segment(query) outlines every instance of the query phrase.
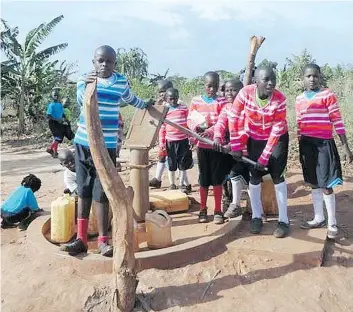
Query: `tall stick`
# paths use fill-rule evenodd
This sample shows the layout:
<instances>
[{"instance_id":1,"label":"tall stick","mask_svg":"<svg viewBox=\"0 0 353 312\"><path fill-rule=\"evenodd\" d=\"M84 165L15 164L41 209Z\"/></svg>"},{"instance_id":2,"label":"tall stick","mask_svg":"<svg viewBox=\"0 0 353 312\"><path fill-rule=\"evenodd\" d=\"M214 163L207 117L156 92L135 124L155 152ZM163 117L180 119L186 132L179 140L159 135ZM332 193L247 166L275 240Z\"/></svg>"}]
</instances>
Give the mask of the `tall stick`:
<instances>
[{"instance_id":1,"label":"tall stick","mask_svg":"<svg viewBox=\"0 0 353 312\"><path fill-rule=\"evenodd\" d=\"M114 248L113 263L113 287L114 291L111 306L111 312L129 312L133 310L135 302L137 282L133 246L133 209L132 205L133 195L133 191L131 187L126 188L109 156L104 140L100 119L99 118L96 82L87 85L85 94L84 105L84 110L86 119L88 139L93 161L104 190L109 200L109 203L113 213L113 244Z\"/></svg>"},{"instance_id":2,"label":"tall stick","mask_svg":"<svg viewBox=\"0 0 353 312\"><path fill-rule=\"evenodd\" d=\"M264 41L265 39L264 37L260 37L252 36L250 39L250 50L247 63L246 68L244 79L244 85L248 85L252 83L252 73L255 63L256 53L257 55L258 50Z\"/></svg>"}]
</instances>

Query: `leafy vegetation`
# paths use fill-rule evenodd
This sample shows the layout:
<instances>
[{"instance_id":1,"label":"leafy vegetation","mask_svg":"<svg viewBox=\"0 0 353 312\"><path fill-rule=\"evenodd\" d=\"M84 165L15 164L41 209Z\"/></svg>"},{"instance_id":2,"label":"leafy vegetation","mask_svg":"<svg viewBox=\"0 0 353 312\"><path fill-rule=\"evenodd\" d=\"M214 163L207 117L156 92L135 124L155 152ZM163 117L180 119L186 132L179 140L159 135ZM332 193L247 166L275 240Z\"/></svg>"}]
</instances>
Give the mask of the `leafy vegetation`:
<instances>
[{"instance_id":1,"label":"leafy vegetation","mask_svg":"<svg viewBox=\"0 0 353 312\"><path fill-rule=\"evenodd\" d=\"M19 32L18 27L11 28L7 22L1 19L1 49L7 58L1 63L1 82L2 86L1 91L2 105L10 105L16 110L19 122L19 132L37 127L45 120L45 108L53 88L60 88L62 97L70 97L71 103L75 104L75 83L70 80L70 75L76 71L75 64L53 60L50 58L67 47L67 43L61 43L45 49L40 49L41 45L55 27L64 17L59 16L47 23L43 23L28 33L23 43L19 43L17 39ZM128 50L121 48L117 48L117 59L116 70L124 74L129 78L132 88L138 96L145 99L155 96L155 83L160 79L169 78L179 90L182 100L188 104L192 97L203 92L202 76L195 77L190 79L179 75L168 76L169 69L163 74L153 74L148 71L148 57L142 49L136 47ZM295 121L294 108L295 98L302 90L301 74L305 65L312 62L316 62L309 51L305 50L299 55L293 55L285 61L283 68L278 68L278 62L265 59L257 63L257 66L265 65L273 67L277 76L277 87L288 97L288 118L290 129L295 129ZM339 65L334 67L325 64L321 66L324 78L323 84L331 89L338 95L345 123L348 130L348 136L352 139L353 131L353 67ZM239 72L229 72L225 70L217 70L222 80L237 77L241 78L245 70L240 68ZM133 108L129 106L122 109L127 131L133 113ZM74 116L78 117L78 106L73 105Z\"/></svg>"}]
</instances>

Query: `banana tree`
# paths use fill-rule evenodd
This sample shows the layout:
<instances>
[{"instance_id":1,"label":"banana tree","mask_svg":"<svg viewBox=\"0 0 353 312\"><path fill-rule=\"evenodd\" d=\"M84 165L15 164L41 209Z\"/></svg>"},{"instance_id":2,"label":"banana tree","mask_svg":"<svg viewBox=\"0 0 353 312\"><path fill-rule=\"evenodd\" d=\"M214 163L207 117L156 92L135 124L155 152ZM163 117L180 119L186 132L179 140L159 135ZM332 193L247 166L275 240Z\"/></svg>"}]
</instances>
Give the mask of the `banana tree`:
<instances>
[{"instance_id":1,"label":"banana tree","mask_svg":"<svg viewBox=\"0 0 353 312\"><path fill-rule=\"evenodd\" d=\"M6 61L1 63L1 69L7 73L3 80L9 79L3 82L8 86L11 78L11 88L9 92L18 99L18 111L19 125L18 132L23 134L25 127L25 108L26 96L30 91L30 86L34 79L39 68L48 62L49 57L65 49L69 45L65 42L42 50L38 50L43 41L48 37L56 25L64 18L62 14L48 23L43 23L29 32L26 36L24 43L20 44L17 39L18 31L17 27L13 29L9 27L6 21L2 20L1 41L1 48L7 57Z\"/></svg>"}]
</instances>

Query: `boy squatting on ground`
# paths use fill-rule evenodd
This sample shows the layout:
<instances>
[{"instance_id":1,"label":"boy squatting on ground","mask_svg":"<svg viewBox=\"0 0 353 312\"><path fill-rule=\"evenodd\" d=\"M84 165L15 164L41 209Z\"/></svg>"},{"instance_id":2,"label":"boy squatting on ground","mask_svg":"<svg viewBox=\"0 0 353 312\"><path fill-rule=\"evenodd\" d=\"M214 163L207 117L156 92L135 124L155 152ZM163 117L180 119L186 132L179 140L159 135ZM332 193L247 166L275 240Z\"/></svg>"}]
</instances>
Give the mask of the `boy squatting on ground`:
<instances>
[{"instance_id":1,"label":"boy squatting on ground","mask_svg":"<svg viewBox=\"0 0 353 312\"><path fill-rule=\"evenodd\" d=\"M77 179L76 172L74 155L71 150L67 149L63 149L59 151L58 156L61 165L65 168L64 171L64 183L65 185L64 194L68 194L73 195L77 194Z\"/></svg>"},{"instance_id":2,"label":"boy squatting on ground","mask_svg":"<svg viewBox=\"0 0 353 312\"><path fill-rule=\"evenodd\" d=\"M235 99L240 90L244 87L242 83L239 79L233 79L225 82L225 96L228 102L228 103L222 111L215 126L214 137L215 149L221 152L223 148L230 151L229 138L229 130L234 122L234 117L232 113L232 106ZM240 204L242 191L249 182L249 170L248 165L240 161L236 161L230 154L224 156L225 161L225 165L228 165L228 172L231 180L232 190L232 201L224 215L225 218L233 218L241 214ZM244 153L248 154L245 149Z\"/></svg>"},{"instance_id":3,"label":"boy squatting on ground","mask_svg":"<svg viewBox=\"0 0 353 312\"><path fill-rule=\"evenodd\" d=\"M230 139L231 149L234 153L234 157L240 159L242 153L246 148L250 159L257 162L257 167L249 166L250 176L249 190L252 212L252 219L250 225L250 232L254 234L260 233L263 225L262 220L262 215L263 211L261 199L261 188L262 176L266 174L264 167L268 167L268 172L271 176L275 186L275 190L279 213L279 222L273 234L275 237L280 238L287 236L289 232L289 221L287 213L287 186L285 180L284 174L287 162L289 137L286 119L286 98L281 92L275 89L276 83L276 77L272 68L266 67L260 67L256 69L255 78L256 83L245 87L240 91L236 98L232 107L231 113L234 117L234 121L230 128Z\"/></svg>"},{"instance_id":4,"label":"boy squatting on ground","mask_svg":"<svg viewBox=\"0 0 353 312\"><path fill-rule=\"evenodd\" d=\"M332 239L336 237L338 232L335 214L336 210L335 195L332 188L343 183L340 159L335 142L333 138L333 127L341 141L345 158L348 163L353 162L353 155L349 148L341 115L336 95L329 89L325 88L321 88L321 71L319 66L315 64L308 64L304 69L303 76L305 91L296 98L296 111L300 157L305 182L310 184L312 188L312 198L314 210L314 219L306 222L302 227L308 229L324 227L326 224L323 210L324 202L326 207L328 218L328 227L327 236Z\"/></svg>"},{"instance_id":5,"label":"boy squatting on ground","mask_svg":"<svg viewBox=\"0 0 353 312\"><path fill-rule=\"evenodd\" d=\"M81 112L78 123L78 127L75 138L75 161L78 190L78 208L77 231L77 239L73 242L62 247L62 250L74 255L87 252L87 240L88 222L92 200L96 209L97 222L99 235L98 238L98 246L100 253L104 256L113 256L113 247L108 245L108 240L107 233L109 225L109 220L108 216L109 206L108 200L105 194L95 168L90 151L83 108L81 108ZM127 78L119 73L114 72L116 61L116 52L112 47L104 45L98 48L95 52L93 61L94 71L79 78L77 84L77 101L82 106L87 83L97 82L97 93L99 113L99 117L101 121L104 139L110 156L114 164L116 163L117 133L119 124L120 105L122 101L130 104L140 109L146 108L153 103L143 101L135 96L130 89Z\"/></svg>"},{"instance_id":6,"label":"boy squatting on ground","mask_svg":"<svg viewBox=\"0 0 353 312\"><path fill-rule=\"evenodd\" d=\"M41 180L34 175L31 174L23 178L21 185L15 189L1 205L1 215L2 221L1 226L2 228L13 227L17 225L20 230L26 230L31 221L33 221L36 217L38 212L43 211L39 207L34 193L40 189L41 185Z\"/></svg>"},{"instance_id":7,"label":"boy squatting on ground","mask_svg":"<svg viewBox=\"0 0 353 312\"><path fill-rule=\"evenodd\" d=\"M213 146L197 141L197 152L199 167L200 201L199 223L203 223L208 222L207 207L206 205L207 201L209 186L213 186L215 204L214 219L214 223L221 224L224 222L221 204L222 198L222 184L226 175L226 169L224 165L224 158L222 154L213 150ZM217 94L219 87L219 75L215 72L207 72L204 76L205 95L194 97L189 108L188 122L188 126L190 130L198 133L206 137L213 139L214 131L214 127L222 110L226 104L226 99L223 97L218 97ZM193 110L204 116L207 122L206 126L199 125L193 118Z\"/></svg>"},{"instance_id":8,"label":"boy squatting on ground","mask_svg":"<svg viewBox=\"0 0 353 312\"><path fill-rule=\"evenodd\" d=\"M68 140L72 140L74 135L68 122L65 117L64 111L64 107L59 101L59 93L56 89L52 91L52 97L53 101L48 104L46 113L49 120L49 127L53 136L53 141L50 147L48 147L46 151L51 154L53 158L57 158L58 152L58 146L63 140L66 136Z\"/></svg>"},{"instance_id":9,"label":"boy squatting on ground","mask_svg":"<svg viewBox=\"0 0 353 312\"><path fill-rule=\"evenodd\" d=\"M174 127L163 123L159 133L159 146L161 150L167 152L168 160L168 174L171 190L176 190L175 175L176 170L179 169L180 173L179 187L180 191L187 193L191 193L191 186L188 181L187 170L191 168L193 163L192 156L188 135ZM165 118L183 127L187 128L188 108L183 104L179 102L179 93L177 89L173 88L169 88L166 92L166 101L168 104L168 112ZM185 181L187 186L183 185Z\"/></svg>"}]
</instances>

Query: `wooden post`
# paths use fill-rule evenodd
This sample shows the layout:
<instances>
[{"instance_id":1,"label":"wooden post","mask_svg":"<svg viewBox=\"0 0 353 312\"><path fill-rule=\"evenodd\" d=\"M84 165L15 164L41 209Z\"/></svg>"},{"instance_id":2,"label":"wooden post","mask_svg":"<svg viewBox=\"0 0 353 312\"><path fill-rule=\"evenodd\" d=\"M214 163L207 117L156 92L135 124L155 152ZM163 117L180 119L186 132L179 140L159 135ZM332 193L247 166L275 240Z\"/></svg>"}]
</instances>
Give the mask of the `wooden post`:
<instances>
[{"instance_id":1,"label":"wooden post","mask_svg":"<svg viewBox=\"0 0 353 312\"><path fill-rule=\"evenodd\" d=\"M87 84L85 95L84 108L90 149L95 166L104 190L108 198L113 214L113 244L114 248L113 263L113 293L110 312L129 312L133 310L135 303L136 291L137 283L134 252L133 249L133 210L132 206L133 196L133 191L131 187L126 188L109 156L104 140L101 124L98 111L98 103L96 89L96 82Z\"/></svg>"},{"instance_id":2,"label":"wooden post","mask_svg":"<svg viewBox=\"0 0 353 312\"><path fill-rule=\"evenodd\" d=\"M251 37L250 38L250 50L246 67L245 76L243 81L244 85L248 85L252 83L252 71L254 67L255 63L256 53L257 55L258 50L264 41L266 39L263 37L259 37L253 36Z\"/></svg>"},{"instance_id":3,"label":"wooden post","mask_svg":"<svg viewBox=\"0 0 353 312\"><path fill-rule=\"evenodd\" d=\"M130 148L130 184L134 191L136 195L133 200L134 217L137 222L143 222L145 219L145 215L149 208L149 171L148 173L149 165L148 148L142 149L143 148L137 149Z\"/></svg>"}]
</instances>

